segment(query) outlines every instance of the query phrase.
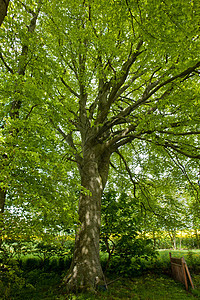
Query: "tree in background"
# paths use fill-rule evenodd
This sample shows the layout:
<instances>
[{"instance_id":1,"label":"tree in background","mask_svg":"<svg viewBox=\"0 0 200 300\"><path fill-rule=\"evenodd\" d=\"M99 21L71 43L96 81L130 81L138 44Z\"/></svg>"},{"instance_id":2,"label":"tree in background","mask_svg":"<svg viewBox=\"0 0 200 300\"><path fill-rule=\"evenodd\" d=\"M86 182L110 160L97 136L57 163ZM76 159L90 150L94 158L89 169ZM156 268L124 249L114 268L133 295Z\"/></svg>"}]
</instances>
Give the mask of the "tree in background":
<instances>
[{"instance_id":1,"label":"tree in background","mask_svg":"<svg viewBox=\"0 0 200 300\"><path fill-rule=\"evenodd\" d=\"M81 189L78 208L79 224L76 235L75 248L72 264L65 281L69 289L92 288L104 279L99 257L99 242L101 218L101 198L108 179L109 167L113 155L120 155L126 169L130 173L126 158L122 154L123 147L131 143L135 153L141 151L141 166L145 158L142 153L147 147L156 160L163 159L160 154L163 150L177 156L181 160L186 156L194 160L200 159L199 148L199 117L200 113L198 84L200 61L198 56L199 42L199 1L167 1L158 3L153 1L95 1L52 1L44 2L40 9L41 13L38 17L39 27L31 47L27 47L32 40L26 27L16 18L16 28L21 38L18 47L12 47L13 35L7 36L11 43L4 52L11 51L11 56L2 60L6 74L17 68L16 61L26 67L22 86L28 85L33 77L36 89L25 98L23 94L14 92L14 76L6 83L12 88L12 93L18 97L17 103L23 108L19 119L31 115L37 103L37 113L57 137L61 137L57 150L66 153L65 159L75 163L79 172ZM12 59L19 47L23 60L16 60L13 66ZM12 107L13 101L8 94L4 101L5 107ZM35 6L32 2L26 1L24 19L26 19L27 5ZM28 114L24 115L28 108L26 99L30 100ZM27 56L23 56L23 45L27 45L24 50ZM38 95L36 104L34 94ZM12 119L10 110L8 116ZM18 112L17 105L14 110Z\"/></svg>"},{"instance_id":2,"label":"tree in background","mask_svg":"<svg viewBox=\"0 0 200 300\"><path fill-rule=\"evenodd\" d=\"M59 229L65 230L72 226L76 218L77 186L76 175L71 169L70 163L63 159L64 154L58 146L59 142L55 131L48 127L44 115L44 108L46 104L40 105L45 92L41 87L41 83L31 71L40 69L46 58L46 53L36 46L41 32L37 26L41 9L41 1L35 2L28 1L24 2L16 1L10 4L10 12L1 31L0 62L1 60L0 80L1 84L0 105L0 205L0 221L4 233L5 230L3 220L10 214L7 211L10 206L13 211L21 207L21 211L25 211L24 217L30 225L33 223L33 214L35 217L35 224L34 229L39 228L43 230L48 227L56 228L59 223ZM66 187L70 185L70 192Z\"/></svg>"}]
</instances>

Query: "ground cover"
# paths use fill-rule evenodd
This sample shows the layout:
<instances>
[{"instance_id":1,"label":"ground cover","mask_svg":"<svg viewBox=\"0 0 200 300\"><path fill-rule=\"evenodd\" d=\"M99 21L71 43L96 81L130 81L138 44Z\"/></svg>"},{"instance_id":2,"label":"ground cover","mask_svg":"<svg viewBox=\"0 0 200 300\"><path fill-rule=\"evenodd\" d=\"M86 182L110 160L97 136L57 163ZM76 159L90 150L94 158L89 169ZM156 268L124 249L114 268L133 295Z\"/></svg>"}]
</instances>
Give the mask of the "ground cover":
<instances>
[{"instance_id":1,"label":"ground cover","mask_svg":"<svg viewBox=\"0 0 200 300\"><path fill-rule=\"evenodd\" d=\"M173 256L179 257L184 256L190 270L195 289L193 291L190 287L189 292L186 292L184 286L180 283L174 281L170 275L169 250L162 250L154 261L148 262L146 264L146 270L144 267L144 262L142 275L135 274L133 273L131 277L121 276L117 276L113 274L108 274L107 282L109 283L107 291L100 290L94 295L89 293L76 295L74 294L67 294L64 290L60 288L61 280L65 273L63 270L59 270L59 266L54 260L54 269L52 272L53 265L42 269L37 267L37 264L32 264L32 269L30 262L26 264L27 268L19 277L22 276L24 283L20 288L16 288L15 282L9 283L10 287L4 294L1 299L5 300L9 299L14 300L41 300L46 299L51 300L82 300L87 299L96 300L105 299L112 300L123 299L162 300L175 299L179 300L190 299L200 299L200 251L171 251Z\"/></svg>"}]
</instances>

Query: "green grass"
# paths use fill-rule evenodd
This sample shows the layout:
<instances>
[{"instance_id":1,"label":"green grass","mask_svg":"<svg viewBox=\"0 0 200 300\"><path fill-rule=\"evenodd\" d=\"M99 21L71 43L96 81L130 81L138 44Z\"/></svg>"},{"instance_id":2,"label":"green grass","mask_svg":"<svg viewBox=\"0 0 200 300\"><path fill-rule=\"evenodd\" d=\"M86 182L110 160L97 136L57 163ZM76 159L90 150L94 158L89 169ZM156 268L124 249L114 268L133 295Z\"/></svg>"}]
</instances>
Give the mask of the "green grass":
<instances>
[{"instance_id":1,"label":"green grass","mask_svg":"<svg viewBox=\"0 0 200 300\"><path fill-rule=\"evenodd\" d=\"M131 279L122 278L110 285L108 290L104 292L99 292L95 295L90 294L70 295L72 296L67 295L62 299L81 300L87 300L85 299L98 300L105 299L110 300L127 299L154 300L168 300L172 299L176 300L195 299L200 295L200 288L197 292L191 291L187 292L182 284L176 282L171 278L165 275L161 275L150 273L143 276ZM200 279L198 277L198 282Z\"/></svg>"},{"instance_id":2,"label":"green grass","mask_svg":"<svg viewBox=\"0 0 200 300\"><path fill-rule=\"evenodd\" d=\"M143 275L139 276L134 275L129 278L122 277L117 279L110 274L107 280L108 284L108 291L99 291L95 294L80 294L76 295L72 294L65 294L59 287L61 282L62 276L60 272L46 271L39 269L28 270L24 271L23 275L26 284L20 289L10 289L10 296L6 295L1 298L3 300L9 299L16 300L57 300L100 300L104 299L113 300L121 299L160 300L169 300L200 299L200 277L199 273L200 259L200 251L172 251L172 256L179 257L184 256L189 268L195 288L194 290L190 289L187 293L183 284L175 282L170 276L169 250L161 250L158 257L152 262L147 262L147 268Z\"/></svg>"}]
</instances>

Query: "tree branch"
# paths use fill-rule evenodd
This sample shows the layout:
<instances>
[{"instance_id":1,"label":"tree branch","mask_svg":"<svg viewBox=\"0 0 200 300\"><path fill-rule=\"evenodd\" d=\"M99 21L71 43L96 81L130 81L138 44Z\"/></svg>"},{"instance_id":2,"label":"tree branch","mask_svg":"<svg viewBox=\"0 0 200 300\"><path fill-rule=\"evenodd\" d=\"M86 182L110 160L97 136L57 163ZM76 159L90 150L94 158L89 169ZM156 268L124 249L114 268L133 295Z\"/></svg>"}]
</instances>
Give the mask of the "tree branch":
<instances>
[{"instance_id":1,"label":"tree branch","mask_svg":"<svg viewBox=\"0 0 200 300\"><path fill-rule=\"evenodd\" d=\"M119 155L122 160L124 164L128 174L132 183L133 183L134 189L134 197L136 197L136 183L134 179L133 178L132 173L127 163L127 162L124 157L120 152L117 148L117 150L115 152Z\"/></svg>"},{"instance_id":2,"label":"tree branch","mask_svg":"<svg viewBox=\"0 0 200 300\"><path fill-rule=\"evenodd\" d=\"M171 159L174 163L181 171L184 175L193 189L194 189L198 196L198 191L194 185L191 181L184 166L182 165L177 156L172 150L171 152L173 153L171 154L169 150L166 147L165 150ZM174 158L172 155L172 154L175 156L176 160Z\"/></svg>"},{"instance_id":3,"label":"tree branch","mask_svg":"<svg viewBox=\"0 0 200 300\"><path fill-rule=\"evenodd\" d=\"M68 90L76 97L80 99L80 95L75 92L65 81L62 77L60 77L61 81L64 85L66 87L67 87Z\"/></svg>"},{"instance_id":4,"label":"tree branch","mask_svg":"<svg viewBox=\"0 0 200 300\"><path fill-rule=\"evenodd\" d=\"M0 58L5 66L9 72L13 74L14 72L10 66L8 65L3 57L2 53L0 51Z\"/></svg>"},{"instance_id":5,"label":"tree branch","mask_svg":"<svg viewBox=\"0 0 200 300\"><path fill-rule=\"evenodd\" d=\"M143 44L143 40L140 40L137 46L135 51L127 61L123 64L121 69L118 73L115 80L111 79L108 86L112 88L108 97L106 100L106 102L102 103L103 102L99 101L98 110L98 115L96 120L96 124L101 123L105 120L112 104L115 100L116 99L116 95L119 90L125 82L127 78L130 69L133 64L136 61L137 57L144 51L139 51ZM105 91L108 92L108 90ZM102 98L98 99L101 100L101 99Z\"/></svg>"},{"instance_id":6,"label":"tree branch","mask_svg":"<svg viewBox=\"0 0 200 300\"><path fill-rule=\"evenodd\" d=\"M55 126L53 121L51 118L50 121L53 125L56 130L62 135L64 139L71 148L73 150L73 154L78 165L80 165L82 160L81 156L79 155L77 150L74 144L72 136L72 132L68 133L70 134L65 134L65 133L59 126Z\"/></svg>"}]
</instances>

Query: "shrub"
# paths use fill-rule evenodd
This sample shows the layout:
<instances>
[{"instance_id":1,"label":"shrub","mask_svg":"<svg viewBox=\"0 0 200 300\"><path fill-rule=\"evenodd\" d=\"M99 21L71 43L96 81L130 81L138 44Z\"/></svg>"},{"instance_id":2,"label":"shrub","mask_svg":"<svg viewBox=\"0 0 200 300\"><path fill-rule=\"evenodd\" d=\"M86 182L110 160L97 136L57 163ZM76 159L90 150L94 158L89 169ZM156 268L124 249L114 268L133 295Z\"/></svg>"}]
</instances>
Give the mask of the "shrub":
<instances>
[{"instance_id":1,"label":"shrub","mask_svg":"<svg viewBox=\"0 0 200 300\"><path fill-rule=\"evenodd\" d=\"M129 276L137 273L141 273L145 268L146 270L146 265L145 261L151 260L156 257L157 253L153 248L152 240L148 239L143 239L139 238L135 239L131 239L129 235L123 235L116 244L116 247L110 262L110 266L109 266L107 271L110 273L114 272L120 274Z\"/></svg>"},{"instance_id":2,"label":"shrub","mask_svg":"<svg viewBox=\"0 0 200 300\"><path fill-rule=\"evenodd\" d=\"M25 278L23 277L23 273L19 268L17 264L14 264L10 265L0 264L0 289L2 297L1 299L10 299L11 296L13 291L18 291L22 289L25 284Z\"/></svg>"}]
</instances>

